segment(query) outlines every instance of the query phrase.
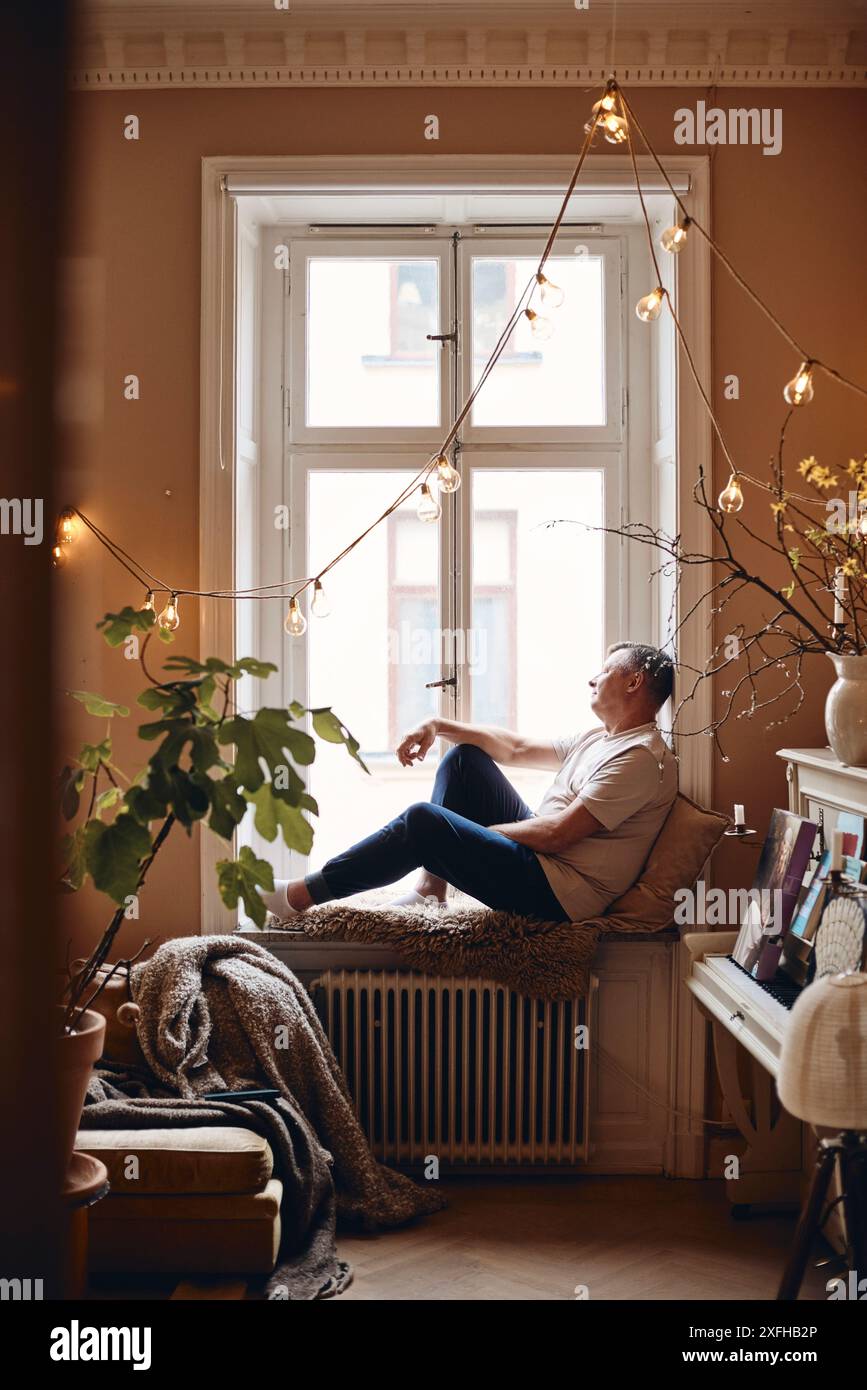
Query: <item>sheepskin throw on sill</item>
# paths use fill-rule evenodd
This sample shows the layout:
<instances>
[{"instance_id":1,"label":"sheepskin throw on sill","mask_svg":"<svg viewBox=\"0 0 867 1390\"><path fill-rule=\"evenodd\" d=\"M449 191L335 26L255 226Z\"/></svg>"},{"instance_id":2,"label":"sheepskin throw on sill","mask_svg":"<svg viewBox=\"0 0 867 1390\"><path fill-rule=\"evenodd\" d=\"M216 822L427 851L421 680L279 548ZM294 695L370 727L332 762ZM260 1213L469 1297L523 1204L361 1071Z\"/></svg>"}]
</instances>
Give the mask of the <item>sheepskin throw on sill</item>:
<instances>
[{"instance_id":1,"label":"sheepskin throw on sill","mask_svg":"<svg viewBox=\"0 0 867 1390\"><path fill-rule=\"evenodd\" d=\"M590 966L601 932L599 925L538 921L505 911L494 911L458 894L445 907L392 907L383 901L378 904L366 895L350 904L328 903L285 921L269 920L268 928L323 941L341 940L350 943L379 943L394 949L410 968L432 975L491 978L526 996L552 1000L573 998L587 993Z\"/></svg>"}]
</instances>

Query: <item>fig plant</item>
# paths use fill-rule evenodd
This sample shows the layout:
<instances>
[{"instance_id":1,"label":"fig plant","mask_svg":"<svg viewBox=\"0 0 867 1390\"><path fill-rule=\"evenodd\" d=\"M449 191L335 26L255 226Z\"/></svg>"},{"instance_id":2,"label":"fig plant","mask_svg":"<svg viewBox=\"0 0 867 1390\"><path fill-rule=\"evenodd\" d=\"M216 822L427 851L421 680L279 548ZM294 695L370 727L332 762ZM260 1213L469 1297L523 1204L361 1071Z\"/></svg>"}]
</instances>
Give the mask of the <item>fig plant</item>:
<instances>
[{"instance_id":1,"label":"fig plant","mask_svg":"<svg viewBox=\"0 0 867 1390\"><path fill-rule=\"evenodd\" d=\"M236 711L233 695L240 678L264 679L278 668L249 656L232 663L213 656L201 661L176 654L166 659L161 679L149 671L145 655L154 636L169 642L173 636L157 626L152 610L127 608L106 615L98 625L110 647L124 645L137 656L147 683L137 703L156 717L139 725L138 736L153 749L145 765L130 779L114 761L112 721L130 716L130 708L85 690L68 692L105 726L100 740L84 744L77 757L62 769L59 788L61 811L70 828L63 841L64 887L78 891L88 879L115 904L114 914L87 961L70 977L63 1027L69 1031L108 981L103 967L125 918L132 914L153 862L172 831L179 825L189 837L198 822L228 843L249 811L257 831L269 842L281 834L285 845L305 855L310 852L315 831L309 817L319 811L299 771L313 763L317 742L299 724L309 714L314 735L330 743L343 744L364 769L357 741L329 707L309 709L294 701L288 708L262 707L250 715ZM221 900L232 909L240 902L256 925L264 925L267 911L258 889L274 889L272 865L244 845L236 857L221 859L216 866Z\"/></svg>"}]
</instances>

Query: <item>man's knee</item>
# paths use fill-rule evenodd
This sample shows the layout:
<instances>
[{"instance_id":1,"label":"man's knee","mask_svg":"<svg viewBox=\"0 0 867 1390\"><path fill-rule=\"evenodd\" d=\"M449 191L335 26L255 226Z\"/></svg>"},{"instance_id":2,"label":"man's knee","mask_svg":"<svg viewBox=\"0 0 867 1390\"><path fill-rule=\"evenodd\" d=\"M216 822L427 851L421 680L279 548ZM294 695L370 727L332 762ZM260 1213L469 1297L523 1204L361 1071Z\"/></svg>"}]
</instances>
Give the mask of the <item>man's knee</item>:
<instances>
[{"instance_id":1,"label":"man's knee","mask_svg":"<svg viewBox=\"0 0 867 1390\"><path fill-rule=\"evenodd\" d=\"M427 802L420 801L407 807L402 816L409 838L422 838L431 831L438 822L442 811L440 806Z\"/></svg>"},{"instance_id":2,"label":"man's knee","mask_svg":"<svg viewBox=\"0 0 867 1390\"><path fill-rule=\"evenodd\" d=\"M440 767L445 769L453 775L463 776L472 771L491 766L492 761L491 756L475 745L467 743L459 743L451 748L441 760Z\"/></svg>"}]
</instances>

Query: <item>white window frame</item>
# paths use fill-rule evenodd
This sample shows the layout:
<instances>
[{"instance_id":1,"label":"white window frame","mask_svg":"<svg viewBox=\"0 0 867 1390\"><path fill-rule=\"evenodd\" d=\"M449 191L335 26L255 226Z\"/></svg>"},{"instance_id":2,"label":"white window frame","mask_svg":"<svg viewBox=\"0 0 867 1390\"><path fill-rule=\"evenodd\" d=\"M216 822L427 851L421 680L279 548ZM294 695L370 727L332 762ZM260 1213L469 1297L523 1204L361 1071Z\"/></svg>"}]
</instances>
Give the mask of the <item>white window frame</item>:
<instances>
[{"instance_id":1,"label":"white window frame","mask_svg":"<svg viewBox=\"0 0 867 1390\"><path fill-rule=\"evenodd\" d=\"M212 157L202 161L202 254L200 435L200 588L222 590L235 584L236 392L234 387L237 358L236 319L239 256L238 197L265 198L277 192L310 192L455 189L470 192L487 189L550 195L565 188L571 173L570 162L560 157L537 157L530 163L512 156L430 156L422 160L398 156ZM710 522L692 502L692 488L698 467L712 475L711 424L678 352L677 357L677 418L673 429L653 442L652 461L655 471L672 475L669 490L677 505L676 527L687 549L710 551ZM675 277L679 316L704 388L710 390L710 252L701 238L695 238L670 272ZM700 600L703 576L687 571L678 594L678 613L696 612L681 646L681 661L700 668L709 653L710 602ZM666 169L680 184L685 205L692 216L706 224L709 218L709 166L704 154L666 155ZM214 865L227 851L214 836L201 836L202 932L231 931L234 920L218 898ZM711 798L712 765L710 739L685 738L680 757L681 789L707 805ZM233 604L200 604L200 645L202 652L231 656L235 649ZM634 198L633 174L621 156L599 153L581 186L585 193L618 191ZM703 727L710 715L711 692L706 682L689 711L687 727ZM644 190L662 192L663 186L649 156L636 157ZM262 417L262 436L274 426Z\"/></svg>"}]
</instances>

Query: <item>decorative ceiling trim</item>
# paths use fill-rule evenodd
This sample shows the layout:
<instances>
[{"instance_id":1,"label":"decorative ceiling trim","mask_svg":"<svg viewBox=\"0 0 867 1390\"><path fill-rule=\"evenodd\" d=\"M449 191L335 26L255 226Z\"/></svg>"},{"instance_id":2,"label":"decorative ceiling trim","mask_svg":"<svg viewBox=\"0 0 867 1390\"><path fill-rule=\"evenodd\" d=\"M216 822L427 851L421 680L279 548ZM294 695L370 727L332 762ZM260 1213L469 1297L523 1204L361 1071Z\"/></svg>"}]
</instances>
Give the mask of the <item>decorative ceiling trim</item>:
<instances>
[{"instance_id":1,"label":"decorative ceiling trim","mask_svg":"<svg viewBox=\"0 0 867 1390\"><path fill-rule=\"evenodd\" d=\"M219 67L204 65L178 67L138 67L86 68L70 72L70 85L74 91L161 90L176 88L365 87L398 86L450 87L455 86L492 87L530 86L561 87L602 85L610 73L606 67L540 67L483 65L316 67ZM867 67L851 65L833 67L780 65L768 66L677 65L620 67L615 70L620 82L634 86L807 87L867 87Z\"/></svg>"},{"instance_id":2,"label":"decorative ceiling trim","mask_svg":"<svg viewBox=\"0 0 867 1390\"><path fill-rule=\"evenodd\" d=\"M489 24L472 12L472 0L462 19L431 5L426 24L404 24L396 12L390 20L361 7L350 24L323 9L313 27L310 15L281 15L266 5L252 7L244 13L218 6L86 13L72 62L72 84L77 90L111 90L128 87L417 86L599 85L609 76L613 35L610 33L610 15L595 6L554 19L543 6L532 9L534 22L522 24L505 11ZM621 25L617 33L615 75L624 83L673 85L867 86L867 27L836 19L837 11L826 0L824 25L814 18L799 28L794 18L783 24L766 9L737 27L728 20L722 0L704 15L715 14L715 22L689 27L673 18L676 8L648 3ZM661 23L651 22L651 14L667 14ZM769 17L759 28L759 14Z\"/></svg>"}]
</instances>

